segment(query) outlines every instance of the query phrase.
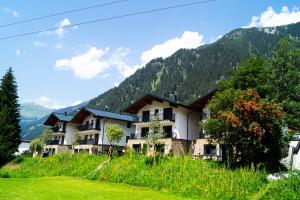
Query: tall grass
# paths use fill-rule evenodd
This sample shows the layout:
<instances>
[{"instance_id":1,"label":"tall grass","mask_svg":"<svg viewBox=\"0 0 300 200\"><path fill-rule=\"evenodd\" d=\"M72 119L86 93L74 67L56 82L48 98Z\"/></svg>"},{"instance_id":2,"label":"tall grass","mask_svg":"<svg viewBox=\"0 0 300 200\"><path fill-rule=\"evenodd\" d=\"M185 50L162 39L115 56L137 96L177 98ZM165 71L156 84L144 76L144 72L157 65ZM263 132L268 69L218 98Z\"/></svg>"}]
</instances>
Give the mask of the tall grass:
<instances>
[{"instance_id":1,"label":"tall grass","mask_svg":"<svg viewBox=\"0 0 300 200\"><path fill-rule=\"evenodd\" d=\"M300 199L300 180L299 176L279 181L271 182L266 181L267 172L251 169L242 168L231 170L214 162L195 160L189 157L166 157L158 159L153 165L150 165L149 158L142 155L131 154L120 157L115 157L111 162L107 163L107 157L86 154L74 155L64 154L66 155L57 155L46 158L26 158L20 161L7 165L0 170L0 177L26 177L59 176L74 176L103 181L107 181L119 183L124 183L137 186L149 187L157 190L174 192L187 197L206 199Z\"/></svg>"},{"instance_id":2,"label":"tall grass","mask_svg":"<svg viewBox=\"0 0 300 200\"><path fill-rule=\"evenodd\" d=\"M25 178L29 177L58 176L68 176L85 177L92 173L95 168L106 158L101 156L82 154L78 155L64 154L60 154L44 158L39 158L41 157L33 158L25 157L20 164L16 164L13 162L3 167L0 171L0 177L12 177L19 178L23 177Z\"/></svg>"}]
</instances>

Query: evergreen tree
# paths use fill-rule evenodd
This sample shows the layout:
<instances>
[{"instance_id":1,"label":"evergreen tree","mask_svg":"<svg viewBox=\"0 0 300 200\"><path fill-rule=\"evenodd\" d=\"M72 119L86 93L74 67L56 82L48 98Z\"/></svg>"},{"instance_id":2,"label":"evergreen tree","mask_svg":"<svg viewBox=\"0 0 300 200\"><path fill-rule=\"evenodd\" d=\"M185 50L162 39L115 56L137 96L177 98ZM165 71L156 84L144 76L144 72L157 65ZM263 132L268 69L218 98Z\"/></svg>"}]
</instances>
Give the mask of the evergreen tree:
<instances>
[{"instance_id":1,"label":"evergreen tree","mask_svg":"<svg viewBox=\"0 0 300 200\"><path fill-rule=\"evenodd\" d=\"M20 114L18 100L17 89L17 85L13 73L12 69L10 68L1 80L0 89L0 165L8 161L18 149L18 147L21 141L20 132L21 131L19 123L20 121Z\"/></svg>"}]
</instances>

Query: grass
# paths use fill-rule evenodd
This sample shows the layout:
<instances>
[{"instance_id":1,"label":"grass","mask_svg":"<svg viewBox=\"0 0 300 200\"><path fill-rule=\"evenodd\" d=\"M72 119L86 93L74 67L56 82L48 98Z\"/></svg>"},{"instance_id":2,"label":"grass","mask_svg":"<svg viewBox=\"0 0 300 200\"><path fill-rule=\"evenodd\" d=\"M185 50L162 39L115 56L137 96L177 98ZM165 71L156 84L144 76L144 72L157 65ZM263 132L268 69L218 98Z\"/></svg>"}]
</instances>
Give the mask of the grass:
<instances>
[{"instance_id":1,"label":"grass","mask_svg":"<svg viewBox=\"0 0 300 200\"><path fill-rule=\"evenodd\" d=\"M65 199L63 200L72 199L107 200L107 199L116 200L124 199L137 200L153 200L151 199L162 200L170 199L179 200L183 200L187 198L180 197L170 194L158 192L145 188L130 186L122 184L118 184L98 182L71 177L55 177L49 178L45 177L43 178L12 178L8 179L0 178L0 200L7 200L15 199L22 200L37 200L44 199L42 200Z\"/></svg>"},{"instance_id":2,"label":"grass","mask_svg":"<svg viewBox=\"0 0 300 200\"><path fill-rule=\"evenodd\" d=\"M156 165L149 165L151 162L148 157L139 155L132 154L120 157L116 157L109 163L104 165L106 157L91 155L67 155L57 155L46 158L26 158L18 164L8 164L0 170L0 177L14 178L31 177L72 176L101 181L129 184L135 186L152 188L153 190L175 193L179 195L191 198L212 199L300 199L300 180L299 176L294 176L288 179L278 181L268 182L266 178L267 172L243 168L231 170L214 162L207 162L199 160L194 160L189 157L169 157L161 158ZM94 170L100 165L100 170Z\"/></svg>"}]
</instances>

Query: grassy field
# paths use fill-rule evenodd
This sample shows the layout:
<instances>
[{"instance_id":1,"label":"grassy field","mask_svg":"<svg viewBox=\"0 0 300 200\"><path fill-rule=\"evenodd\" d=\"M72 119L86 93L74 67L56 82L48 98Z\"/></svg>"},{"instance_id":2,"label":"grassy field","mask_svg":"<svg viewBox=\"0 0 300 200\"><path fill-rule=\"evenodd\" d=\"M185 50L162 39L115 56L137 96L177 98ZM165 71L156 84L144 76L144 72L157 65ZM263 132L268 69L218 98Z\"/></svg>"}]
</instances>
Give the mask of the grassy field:
<instances>
[{"instance_id":1,"label":"grassy field","mask_svg":"<svg viewBox=\"0 0 300 200\"><path fill-rule=\"evenodd\" d=\"M42 178L12 178L8 179L0 178L0 200L11 200L15 199L20 200L54 200L80 199L89 200L119 200L123 199L136 200L150 200L154 199L159 200L165 200L169 199L176 200L184 200L185 198L166 193L158 192L145 188L131 186L120 184L98 182L87 180L71 177L55 177L49 178L46 177Z\"/></svg>"},{"instance_id":2,"label":"grassy field","mask_svg":"<svg viewBox=\"0 0 300 200\"><path fill-rule=\"evenodd\" d=\"M121 183L134 186L145 187L160 191L172 193L182 197L213 200L218 199L279 199L300 200L300 175L291 176L290 178L277 181L270 182L266 179L267 173L259 170L242 168L233 170L227 168L214 162L210 162L194 160L190 157L164 157L152 165L148 157L140 155L131 154L120 157L116 157L109 163L105 162L108 158L104 156L88 155L84 154L80 155L57 155L46 158L26 158L9 164L0 169L0 177L7 178L25 178L54 177L58 176L79 177L85 179L95 180L99 182Z\"/></svg>"}]
</instances>

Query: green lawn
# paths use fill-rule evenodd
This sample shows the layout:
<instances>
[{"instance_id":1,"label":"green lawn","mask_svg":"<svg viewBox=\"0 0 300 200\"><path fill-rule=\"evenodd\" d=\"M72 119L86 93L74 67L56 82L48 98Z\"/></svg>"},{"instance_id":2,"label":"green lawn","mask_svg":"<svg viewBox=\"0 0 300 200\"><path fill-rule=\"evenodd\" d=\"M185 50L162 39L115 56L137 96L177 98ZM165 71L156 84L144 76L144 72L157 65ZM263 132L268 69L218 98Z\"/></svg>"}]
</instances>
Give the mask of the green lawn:
<instances>
[{"instance_id":1,"label":"green lawn","mask_svg":"<svg viewBox=\"0 0 300 200\"><path fill-rule=\"evenodd\" d=\"M78 178L64 177L48 177L46 178L0 178L0 200L7 200L15 199L20 200L36 200L44 199L42 200L77 199L91 200L95 199L100 200L104 200L108 199L115 200L127 199L134 200L166 200L170 199L175 200L186 200L186 198L167 193L157 192L147 188L137 187L121 184L105 183L86 180Z\"/></svg>"}]
</instances>

